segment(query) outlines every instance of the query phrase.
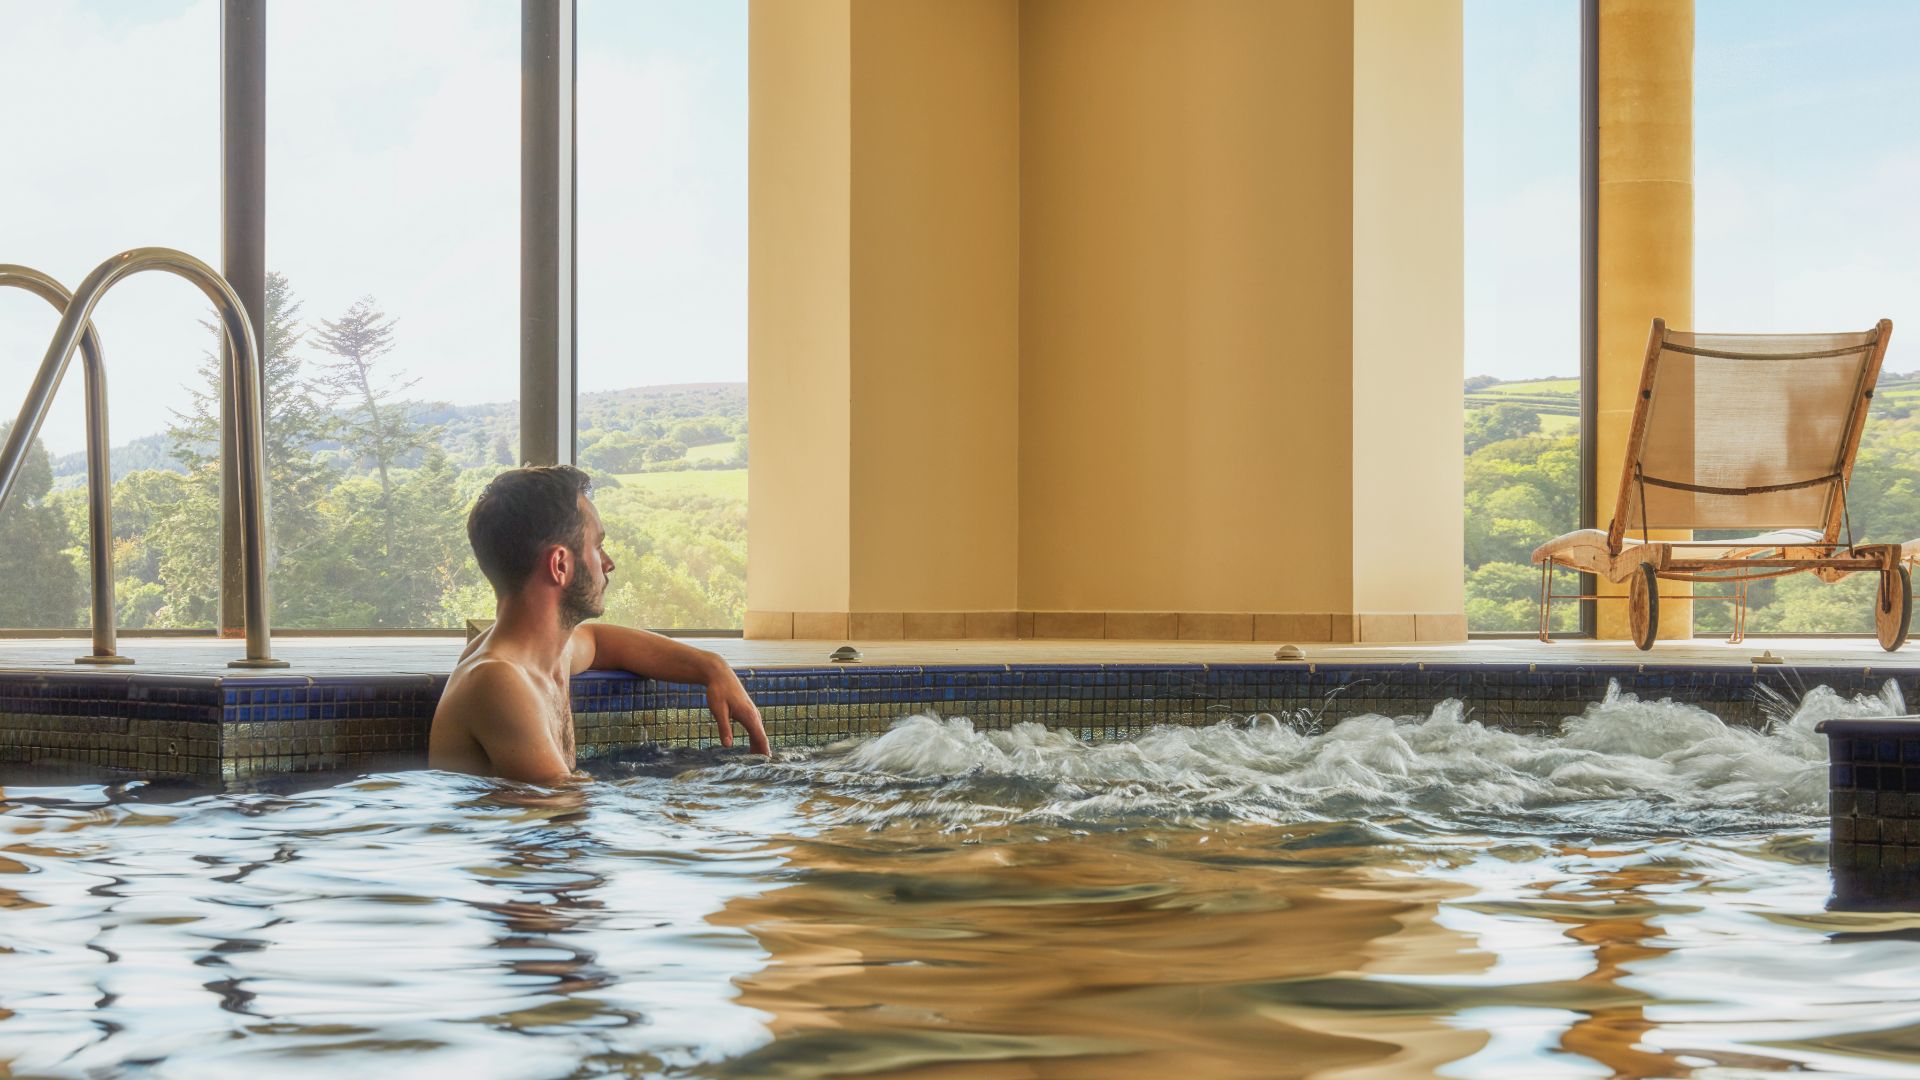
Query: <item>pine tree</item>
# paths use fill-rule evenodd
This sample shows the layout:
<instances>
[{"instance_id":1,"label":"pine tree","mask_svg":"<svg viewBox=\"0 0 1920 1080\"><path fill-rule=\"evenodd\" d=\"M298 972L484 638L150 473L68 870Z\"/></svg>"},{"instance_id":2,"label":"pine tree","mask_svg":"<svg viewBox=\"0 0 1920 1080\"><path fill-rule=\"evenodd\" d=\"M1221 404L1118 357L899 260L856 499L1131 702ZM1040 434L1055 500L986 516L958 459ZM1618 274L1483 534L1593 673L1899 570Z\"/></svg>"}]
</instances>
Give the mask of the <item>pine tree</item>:
<instances>
[{"instance_id":1,"label":"pine tree","mask_svg":"<svg viewBox=\"0 0 1920 1080\"><path fill-rule=\"evenodd\" d=\"M415 424L407 413L407 403L395 398L419 381L380 370L394 346L394 320L382 313L371 296L357 299L337 320L322 320L314 339L321 350L335 359L324 362L319 382L334 407L344 407L340 427L342 441L359 462L371 461L379 478L384 555L391 558L396 552L397 519L392 471L403 455L431 444L438 433Z\"/></svg>"},{"instance_id":2,"label":"pine tree","mask_svg":"<svg viewBox=\"0 0 1920 1080\"><path fill-rule=\"evenodd\" d=\"M331 436L332 421L313 384L305 376L305 365L297 350L307 336L300 324L301 303L294 297L284 275L271 271L266 278L266 327L261 344L265 351L262 405L265 422L262 434L268 475L270 523L278 551L307 539L315 528L314 505L332 481L331 471L315 455L312 444ZM202 355L199 383L190 389L190 408L169 427L174 456L187 466L189 474L218 485L220 398L224 368L222 334L218 323L202 322L216 338L215 347Z\"/></svg>"}]
</instances>

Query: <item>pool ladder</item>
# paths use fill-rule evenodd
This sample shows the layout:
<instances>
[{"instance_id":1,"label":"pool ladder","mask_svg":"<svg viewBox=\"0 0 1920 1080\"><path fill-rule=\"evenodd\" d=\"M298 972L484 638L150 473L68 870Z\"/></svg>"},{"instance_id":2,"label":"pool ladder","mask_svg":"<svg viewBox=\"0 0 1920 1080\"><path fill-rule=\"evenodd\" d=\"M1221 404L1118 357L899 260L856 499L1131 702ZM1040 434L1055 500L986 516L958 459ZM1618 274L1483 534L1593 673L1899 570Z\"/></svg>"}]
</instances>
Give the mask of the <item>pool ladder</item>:
<instances>
[{"instance_id":1,"label":"pool ladder","mask_svg":"<svg viewBox=\"0 0 1920 1080\"><path fill-rule=\"evenodd\" d=\"M174 249L147 246L120 253L97 266L72 294L51 276L21 265L0 264L0 286L21 288L44 298L63 316L0 454L0 510L5 506L76 348L83 354L91 584L92 653L74 660L84 664L121 664L134 662L117 651L108 430L103 358L98 334L89 319L100 298L117 282L136 273L158 269L192 282L216 306L225 334L226 381L231 395L236 461L231 463L238 496L243 574L245 657L228 663L232 667L264 668L288 666L272 657L265 561L266 493L264 474L263 407L257 344L243 305L229 283L204 262Z\"/></svg>"}]
</instances>

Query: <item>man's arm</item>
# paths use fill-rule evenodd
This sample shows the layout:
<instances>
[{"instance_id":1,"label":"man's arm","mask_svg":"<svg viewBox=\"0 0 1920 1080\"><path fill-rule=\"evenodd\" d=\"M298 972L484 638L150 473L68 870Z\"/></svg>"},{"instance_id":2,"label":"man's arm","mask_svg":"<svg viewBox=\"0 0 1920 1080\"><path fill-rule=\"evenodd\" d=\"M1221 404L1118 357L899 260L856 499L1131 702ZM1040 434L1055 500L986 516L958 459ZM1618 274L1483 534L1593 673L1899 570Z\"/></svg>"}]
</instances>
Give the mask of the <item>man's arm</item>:
<instances>
[{"instance_id":1,"label":"man's arm","mask_svg":"<svg viewBox=\"0 0 1920 1080\"><path fill-rule=\"evenodd\" d=\"M732 746L732 724L737 721L747 730L752 751L761 754L771 753L758 710L728 664L717 655L647 631L600 623L587 623L575 629L571 644L571 673L576 674L590 668L623 670L664 681L703 685L707 688L708 707L718 722L722 746Z\"/></svg>"},{"instance_id":2,"label":"man's arm","mask_svg":"<svg viewBox=\"0 0 1920 1080\"><path fill-rule=\"evenodd\" d=\"M549 709L522 673L504 661L481 662L464 678L458 699L440 706L456 708L470 734L486 754L493 774L503 778L550 785L570 779L572 771L555 740L548 719Z\"/></svg>"}]
</instances>

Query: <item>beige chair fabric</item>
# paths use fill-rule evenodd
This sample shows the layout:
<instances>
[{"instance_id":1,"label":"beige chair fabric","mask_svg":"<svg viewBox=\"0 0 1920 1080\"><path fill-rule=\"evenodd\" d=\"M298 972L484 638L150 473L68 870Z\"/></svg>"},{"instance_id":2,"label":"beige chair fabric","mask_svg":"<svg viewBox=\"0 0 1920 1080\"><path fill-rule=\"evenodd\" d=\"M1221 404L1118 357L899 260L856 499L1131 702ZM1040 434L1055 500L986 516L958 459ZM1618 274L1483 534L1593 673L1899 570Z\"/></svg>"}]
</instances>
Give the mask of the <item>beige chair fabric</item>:
<instances>
[{"instance_id":1,"label":"beige chair fabric","mask_svg":"<svg viewBox=\"0 0 1920 1080\"><path fill-rule=\"evenodd\" d=\"M1827 529L1853 458L1849 438L1854 409L1866 407L1862 391L1871 390L1878 332L1787 335L1713 335L1668 331L1658 353L1638 459L1639 481L1626 505L1625 533L1650 529Z\"/></svg>"}]
</instances>

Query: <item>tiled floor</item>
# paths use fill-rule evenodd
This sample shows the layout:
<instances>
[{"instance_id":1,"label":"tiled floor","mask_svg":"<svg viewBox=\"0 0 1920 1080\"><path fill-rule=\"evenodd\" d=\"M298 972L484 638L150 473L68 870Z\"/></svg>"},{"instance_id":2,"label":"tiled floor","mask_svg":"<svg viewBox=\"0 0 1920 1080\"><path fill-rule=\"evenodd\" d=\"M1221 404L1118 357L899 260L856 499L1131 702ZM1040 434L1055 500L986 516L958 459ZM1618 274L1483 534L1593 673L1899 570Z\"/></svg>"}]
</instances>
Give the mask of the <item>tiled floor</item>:
<instances>
[{"instance_id":1,"label":"tiled floor","mask_svg":"<svg viewBox=\"0 0 1920 1080\"><path fill-rule=\"evenodd\" d=\"M1561 641L1546 645L1532 639L1502 639L1443 644L1306 646L1307 660L1331 664L1395 662L1521 664L1655 664L1748 667L1764 649L1793 665L1858 666L1881 670L1920 670L1920 642L1889 655L1868 639L1752 639L1737 647L1716 639L1663 643L1647 653L1620 642ZM252 671L228 668L225 662L245 654L239 640L122 637L120 651L136 659L136 664L84 669L108 672L221 675L445 674L464 645L459 638L279 638L273 646L276 657L292 662L289 669ZM895 665L1071 663L1247 663L1273 660L1274 644L1229 643L1024 640L982 641L855 642L865 663ZM685 639L721 654L738 667L821 666L840 642ZM74 639L0 639L0 669L77 670L72 658L87 651L86 641Z\"/></svg>"}]
</instances>

